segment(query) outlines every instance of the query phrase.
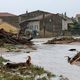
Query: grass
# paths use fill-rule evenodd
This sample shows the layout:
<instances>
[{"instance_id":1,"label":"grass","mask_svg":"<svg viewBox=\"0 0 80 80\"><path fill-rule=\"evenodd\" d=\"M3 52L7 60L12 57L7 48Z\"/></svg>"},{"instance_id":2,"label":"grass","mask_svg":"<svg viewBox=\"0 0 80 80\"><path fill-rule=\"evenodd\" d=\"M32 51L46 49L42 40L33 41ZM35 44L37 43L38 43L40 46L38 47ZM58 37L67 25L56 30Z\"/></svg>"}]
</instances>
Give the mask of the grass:
<instances>
[{"instance_id":1,"label":"grass","mask_svg":"<svg viewBox=\"0 0 80 80\"><path fill-rule=\"evenodd\" d=\"M2 63L5 62L10 61L5 59L1 56L0 57L0 66L4 64Z\"/></svg>"},{"instance_id":2,"label":"grass","mask_svg":"<svg viewBox=\"0 0 80 80\"><path fill-rule=\"evenodd\" d=\"M42 78L40 79L42 80L49 80L45 77L44 77Z\"/></svg>"},{"instance_id":3,"label":"grass","mask_svg":"<svg viewBox=\"0 0 80 80\"><path fill-rule=\"evenodd\" d=\"M32 72L29 74L25 73L27 74L25 75L26 77L25 76L24 78L24 74L20 74L23 75L23 76L21 76L15 73L14 75L12 72L8 72L8 70L3 71L5 70L1 71L0 72L0 80L35 80L35 77L37 77L33 75L35 74ZM47 80L47 77L46 76L42 76L44 77L40 78L40 80ZM29 71L30 73L30 68L29 70L26 71ZM27 78L27 76L28 74L29 76ZM22 71L27 70L25 69ZM36 72L36 71L35 70L35 72ZM40 72L40 74L41 74L41 73ZM32 75L31 76L31 74L32 74ZM41 75L39 75L39 76L40 76ZM36 76L37 74L38 75L37 73Z\"/></svg>"},{"instance_id":4,"label":"grass","mask_svg":"<svg viewBox=\"0 0 80 80\"><path fill-rule=\"evenodd\" d=\"M45 71L43 68L36 66L32 65L30 69L34 74L40 75L46 72Z\"/></svg>"},{"instance_id":5,"label":"grass","mask_svg":"<svg viewBox=\"0 0 80 80\"><path fill-rule=\"evenodd\" d=\"M39 79L42 80L50 80L47 78L55 77L51 75L53 75L53 74L49 72L44 70L44 68L33 65L25 67L19 67L15 69L9 69L7 68L2 64L3 65L1 69L0 67L0 80L35 80L35 77L38 76L39 76ZM0 57L0 61L1 63L6 61L8 60L3 59L5 58ZM44 75L44 74L48 75L46 76L41 77L41 75Z\"/></svg>"},{"instance_id":6,"label":"grass","mask_svg":"<svg viewBox=\"0 0 80 80\"><path fill-rule=\"evenodd\" d=\"M15 45L13 44L4 44L3 47L9 50L14 49L16 49Z\"/></svg>"},{"instance_id":7,"label":"grass","mask_svg":"<svg viewBox=\"0 0 80 80\"><path fill-rule=\"evenodd\" d=\"M5 43L1 46L0 47L0 48L4 48L7 49L7 52L11 52L16 50L17 47L13 44L9 44Z\"/></svg>"}]
</instances>

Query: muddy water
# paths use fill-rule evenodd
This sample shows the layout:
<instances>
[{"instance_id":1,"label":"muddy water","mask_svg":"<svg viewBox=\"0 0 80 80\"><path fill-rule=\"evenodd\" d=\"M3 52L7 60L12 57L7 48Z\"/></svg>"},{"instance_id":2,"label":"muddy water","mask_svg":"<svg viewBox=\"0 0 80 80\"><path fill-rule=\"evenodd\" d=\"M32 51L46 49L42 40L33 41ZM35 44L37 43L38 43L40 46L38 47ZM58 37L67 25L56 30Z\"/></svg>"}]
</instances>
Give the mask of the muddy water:
<instances>
[{"instance_id":1,"label":"muddy water","mask_svg":"<svg viewBox=\"0 0 80 80\"><path fill-rule=\"evenodd\" d=\"M35 46L37 49L37 50L32 52L29 54L23 52L17 53L11 53L5 54L5 52L2 56L6 58L7 59L11 60L13 62L22 62L26 61L27 57L27 55L30 55L32 58L32 63L37 65L40 66L44 67L45 69L49 71L58 75L62 75L60 74L64 75L64 76L69 78L69 80L80 80L80 67L75 65L71 65L67 62L67 58L64 56L69 56L71 57L75 55L77 53L75 52L77 51L73 52L67 51L72 48L78 49L76 50L78 51L80 51L80 45L76 44L62 45L58 44L60 45L56 44L58 45L46 45L41 43L43 43L48 40L46 39L37 39L39 40L35 39L37 40L33 40L35 44Z\"/></svg>"}]
</instances>

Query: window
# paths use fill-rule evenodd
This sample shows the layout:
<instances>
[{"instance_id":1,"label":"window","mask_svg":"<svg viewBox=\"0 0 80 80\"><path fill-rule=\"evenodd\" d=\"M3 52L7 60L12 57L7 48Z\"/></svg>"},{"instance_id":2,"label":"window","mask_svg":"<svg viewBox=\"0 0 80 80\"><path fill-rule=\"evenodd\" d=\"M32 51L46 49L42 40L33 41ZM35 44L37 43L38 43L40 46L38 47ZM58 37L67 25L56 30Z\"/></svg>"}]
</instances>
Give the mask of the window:
<instances>
[{"instance_id":1,"label":"window","mask_svg":"<svg viewBox=\"0 0 80 80\"><path fill-rule=\"evenodd\" d=\"M35 29L38 30L38 25L35 25Z\"/></svg>"}]
</instances>

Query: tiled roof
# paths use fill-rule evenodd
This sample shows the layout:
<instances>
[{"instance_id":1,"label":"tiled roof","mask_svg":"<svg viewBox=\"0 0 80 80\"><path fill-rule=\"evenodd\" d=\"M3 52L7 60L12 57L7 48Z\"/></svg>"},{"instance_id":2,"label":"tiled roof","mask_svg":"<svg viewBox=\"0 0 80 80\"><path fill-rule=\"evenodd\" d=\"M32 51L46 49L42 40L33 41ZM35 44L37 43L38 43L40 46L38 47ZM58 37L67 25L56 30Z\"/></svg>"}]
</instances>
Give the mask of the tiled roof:
<instances>
[{"instance_id":1,"label":"tiled roof","mask_svg":"<svg viewBox=\"0 0 80 80\"><path fill-rule=\"evenodd\" d=\"M39 14L38 16L42 14L42 13L49 14L51 13L49 12L48 12L40 10L35 10L37 11L28 12L28 15L38 13L36 14L40 13ZM27 15L25 12L24 14L20 14L23 15Z\"/></svg>"},{"instance_id":2,"label":"tiled roof","mask_svg":"<svg viewBox=\"0 0 80 80\"><path fill-rule=\"evenodd\" d=\"M36 16L38 17L27 19L30 20L39 20L43 19L43 15L39 15L41 16ZM45 14L45 17L49 16L51 14Z\"/></svg>"},{"instance_id":3,"label":"tiled roof","mask_svg":"<svg viewBox=\"0 0 80 80\"><path fill-rule=\"evenodd\" d=\"M0 12L0 16L17 16L15 15L10 13L4 12Z\"/></svg>"},{"instance_id":4,"label":"tiled roof","mask_svg":"<svg viewBox=\"0 0 80 80\"><path fill-rule=\"evenodd\" d=\"M32 18L25 20L20 23L21 24L31 21L38 21L42 19L43 19L43 15L42 15ZM51 15L53 14L45 14L45 18Z\"/></svg>"}]
</instances>

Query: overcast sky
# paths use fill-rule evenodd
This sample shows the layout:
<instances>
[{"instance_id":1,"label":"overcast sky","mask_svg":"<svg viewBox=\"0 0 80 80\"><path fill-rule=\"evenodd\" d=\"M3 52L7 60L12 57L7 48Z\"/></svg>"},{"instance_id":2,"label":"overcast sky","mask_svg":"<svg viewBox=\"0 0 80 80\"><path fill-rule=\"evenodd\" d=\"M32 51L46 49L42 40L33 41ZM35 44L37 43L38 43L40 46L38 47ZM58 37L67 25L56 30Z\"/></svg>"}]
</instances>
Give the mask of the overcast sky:
<instances>
[{"instance_id":1,"label":"overcast sky","mask_svg":"<svg viewBox=\"0 0 80 80\"><path fill-rule=\"evenodd\" d=\"M80 13L80 0L0 0L0 12L8 12L13 13L18 15L26 12L27 11L31 12L32 11L38 10L42 10L54 13L62 13L66 12L68 16L75 16L75 14Z\"/></svg>"}]
</instances>

